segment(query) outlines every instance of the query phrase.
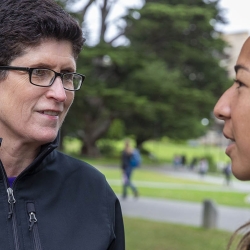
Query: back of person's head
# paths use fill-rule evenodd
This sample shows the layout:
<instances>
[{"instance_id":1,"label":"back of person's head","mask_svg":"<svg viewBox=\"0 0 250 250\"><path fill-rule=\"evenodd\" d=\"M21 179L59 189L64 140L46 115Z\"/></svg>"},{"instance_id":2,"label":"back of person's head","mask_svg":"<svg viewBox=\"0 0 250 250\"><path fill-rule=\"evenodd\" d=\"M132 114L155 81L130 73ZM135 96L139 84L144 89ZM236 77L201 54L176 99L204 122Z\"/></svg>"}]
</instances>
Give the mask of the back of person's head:
<instances>
[{"instance_id":1,"label":"back of person's head","mask_svg":"<svg viewBox=\"0 0 250 250\"><path fill-rule=\"evenodd\" d=\"M124 149L127 153L131 153L132 151L131 143L129 139L126 139L125 141L125 145Z\"/></svg>"},{"instance_id":2,"label":"back of person's head","mask_svg":"<svg viewBox=\"0 0 250 250\"><path fill-rule=\"evenodd\" d=\"M84 42L81 28L76 21L53 0L1 0L0 9L0 65L9 65L12 60L22 55L24 48L39 46L43 40L48 39L66 40L71 42L73 46L73 54L76 59L81 50Z\"/></svg>"}]
</instances>

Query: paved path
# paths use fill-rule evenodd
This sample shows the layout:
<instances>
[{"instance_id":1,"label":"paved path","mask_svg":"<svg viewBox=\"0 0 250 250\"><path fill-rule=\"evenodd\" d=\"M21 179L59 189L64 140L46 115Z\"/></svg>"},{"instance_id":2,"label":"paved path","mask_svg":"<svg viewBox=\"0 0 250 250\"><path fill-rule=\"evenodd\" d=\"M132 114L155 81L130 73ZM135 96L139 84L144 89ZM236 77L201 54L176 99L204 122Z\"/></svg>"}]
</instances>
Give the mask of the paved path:
<instances>
[{"instance_id":1,"label":"paved path","mask_svg":"<svg viewBox=\"0 0 250 250\"><path fill-rule=\"evenodd\" d=\"M126 216L142 218L158 221L162 221L180 224L198 226L202 226L203 209L203 205L199 203L191 202L177 201L144 197L140 197L137 199L130 197L125 200L120 199L123 213ZM226 206L217 205L218 211L218 215L217 228L228 231L234 231L241 225L250 220L250 204L248 209L228 207ZM203 180L205 182L218 184L213 187L202 186L198 187L199 189L204 188L215 189L227 191L243 192L250 191L250 182L242 182L235 180L230 187L223 186L223 178L221 177L206 176ZM172 175L183 178L195 179L200 180L200 178L196 173L186 172L178 172L161 169L162 173ZM139 186L152 186L162 188L179 188L176 186L165 183L143 182L135 182ZM110 182L117 182L120 180L110 180ZM196 188L191 186L188 188Z\"/></svg>"},{"instance_id":2,"label":"paved path","mask_svg":"<svg viewBox=\"0 0 250 250\"><path fill-rule=\"evenodd\" d=\"M177 201L162 199L156 199L144 197L139 197L138 199L130 198L124 200L120 199L123 213L125 216L141 218L164 222L169 222L188 225L198 226L202 226L203 208L202 204L198 203ZM233 208L224 206L218 206L218 217L217 228L228 231L233 231L246 222L250 219L250 209Z\"/></svg>"}]
</instances>

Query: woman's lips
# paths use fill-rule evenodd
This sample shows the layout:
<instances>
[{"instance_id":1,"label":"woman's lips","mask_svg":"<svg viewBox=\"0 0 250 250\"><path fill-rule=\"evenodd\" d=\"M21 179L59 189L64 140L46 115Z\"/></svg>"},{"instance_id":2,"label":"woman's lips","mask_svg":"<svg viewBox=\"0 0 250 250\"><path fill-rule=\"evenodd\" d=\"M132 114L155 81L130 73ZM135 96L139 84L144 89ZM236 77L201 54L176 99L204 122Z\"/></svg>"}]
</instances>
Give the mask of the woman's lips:
<instances>
[{"instance_id":1,"label":"woman's lips","mask_svg":"<svg viewBox=\"0 0 250 250\"><path fill-rule=\"evenodd\" d=\"M58 116L60 112L56 111L48 110L46 111L40 111L39 113L50 116Z\"/></svg>"},{"instance_id":2,"label":"woman's lips","mask_svg":"<svg viewBox=\"0 0 250 250\"><path fill-rule=\"evenodd\" d=\"M59 114L59 112L53 111L45 111L42 113L47 115L54 116L58 116Z\"/></svg>"},{"instance_id":3,"label":"woman's lips","mask_svg":"<svg viewBox=\"0 0 250 250\"><path fill-rule=\"evenodd\" d=\"M230 138L229 143L226 149L225 153L229 156L230 153L235 145L235 140L231 139Z\"/></svg>"}]
</instances>

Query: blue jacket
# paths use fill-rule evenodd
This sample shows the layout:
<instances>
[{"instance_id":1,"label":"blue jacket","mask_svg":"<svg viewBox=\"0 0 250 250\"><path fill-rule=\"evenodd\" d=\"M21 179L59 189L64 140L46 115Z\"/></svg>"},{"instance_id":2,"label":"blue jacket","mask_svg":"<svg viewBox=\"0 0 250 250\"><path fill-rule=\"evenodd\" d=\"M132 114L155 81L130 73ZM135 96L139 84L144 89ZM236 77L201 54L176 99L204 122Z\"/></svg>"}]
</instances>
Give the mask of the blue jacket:
<instances>
[{"instance_id":1,"label":"blue jacket","mask_svg":"<svg viewBox=\"0 0 250 250\"><path fill-rule=\"evenodd\" d=\"M68 156L55 150L57 144L53 143L44 146L38 156L17 178L13 184L13 188L9 188L7 178L2 163L0 165L0 249L7 250L125 250L123 223L120 204L117 198L108 184L104 176L94 168L86 163Z\"/></svg>"}]
</instances>

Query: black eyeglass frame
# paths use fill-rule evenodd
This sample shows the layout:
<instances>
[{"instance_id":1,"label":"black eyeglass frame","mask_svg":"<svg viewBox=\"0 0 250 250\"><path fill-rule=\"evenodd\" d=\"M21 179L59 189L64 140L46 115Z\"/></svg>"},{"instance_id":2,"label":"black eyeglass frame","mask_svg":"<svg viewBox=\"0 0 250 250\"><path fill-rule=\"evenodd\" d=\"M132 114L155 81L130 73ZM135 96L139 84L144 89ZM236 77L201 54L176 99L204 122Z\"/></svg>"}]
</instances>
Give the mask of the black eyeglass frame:
<instances>
[{"instance_id":1,"label":"black eyeglass frame","mask_svg":"<svg viewBox=\"0 0 250 250\"><path fill-rule=\"evenodd\" d=\"M80 74L75 72L63 73L59 73L51 69L45 68L31 68L27 67L9 66L0 66L0 70L10 70L25 71L29 73L29 80L31 84L36 86L43 87L47 87L52 86L52 85L57 77L60 76L60 77L63 83L63 79L64 75L70 74L74 74L80 76L82 79L81 83L80 83L78 88L73 90L72 89L68 89L63 86L65 90L71 91L75 91L80 89L84 80L85 80L85 75ZM47 84L46 86L34 84L31 80L33 70L37 70L35 69L48 70L49 70L55 73L55 77L54 77L53 81L50 82L48 86Z\"/></svg>"}]
</instances>

